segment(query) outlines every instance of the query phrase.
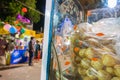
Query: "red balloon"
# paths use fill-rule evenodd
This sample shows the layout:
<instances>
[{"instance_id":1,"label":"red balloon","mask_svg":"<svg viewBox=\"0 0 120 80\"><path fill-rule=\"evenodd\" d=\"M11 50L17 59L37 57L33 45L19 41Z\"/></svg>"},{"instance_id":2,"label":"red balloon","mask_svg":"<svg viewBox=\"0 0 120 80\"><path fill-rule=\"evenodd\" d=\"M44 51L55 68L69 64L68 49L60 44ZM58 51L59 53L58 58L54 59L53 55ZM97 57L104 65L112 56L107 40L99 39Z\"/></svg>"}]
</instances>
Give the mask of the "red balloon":
<instances>
[{"instance_id":1,"label":"red balloon","mask_svg":"<svg viewBox=\"0 0 120 80\"><path fill-rule=\"evenodd\" d=\"M27 8L23 7L25 8L22 8L22 12L26 13L27 12Z\"/></svg>"}]
</instances>

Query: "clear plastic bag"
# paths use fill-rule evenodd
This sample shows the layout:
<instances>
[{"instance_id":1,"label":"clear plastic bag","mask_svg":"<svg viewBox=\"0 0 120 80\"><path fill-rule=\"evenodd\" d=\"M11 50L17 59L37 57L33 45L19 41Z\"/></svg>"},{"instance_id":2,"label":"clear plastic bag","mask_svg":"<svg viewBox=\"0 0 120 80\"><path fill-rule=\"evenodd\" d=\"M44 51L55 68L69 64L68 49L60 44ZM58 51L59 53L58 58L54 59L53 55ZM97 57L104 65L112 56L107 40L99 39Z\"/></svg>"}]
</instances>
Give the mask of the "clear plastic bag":
<instances>
[{"instance_id":1,"label":"clear plastic bag","mask_svg":"<svg viewBox=\"0 0 120 80\"><path fill-rule=\"evenodd\" d=\"M104 19L97 22L92 25L87 24L89 23L84 23L77 26L79 26L79 30L75 31L73 35L72 33L71 40L71 49L72 55L74 54L74 56L72 56L72 58L74 73L79 73L75 75L77 75L81 76L83 80L109 80L120 79L120 61L119 57L120 51L120 39L119 35L120 31L120 18L112 18L108 19Z\"/></svg>"}]
</instances>

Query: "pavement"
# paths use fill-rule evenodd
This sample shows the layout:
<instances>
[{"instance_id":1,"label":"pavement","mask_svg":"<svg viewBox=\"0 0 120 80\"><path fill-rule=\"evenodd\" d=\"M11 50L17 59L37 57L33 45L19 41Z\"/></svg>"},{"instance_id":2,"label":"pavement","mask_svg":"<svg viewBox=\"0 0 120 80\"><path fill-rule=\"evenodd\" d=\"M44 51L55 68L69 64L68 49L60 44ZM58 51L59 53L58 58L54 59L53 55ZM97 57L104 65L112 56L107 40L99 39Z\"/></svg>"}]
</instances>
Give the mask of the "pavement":
<instances>
[{"instance_id":1,"label":"pavement","mask_svg":"<svg viewBox=\"0 0 120 80\"><path fill-rule=\"evenodd\" d=\"M26 63L21 64L17 64L5 66L0 66L0 80L40 80L41 70L41 59L40 61L36 63L35 61L33 64L33 66L28 66L28 64Z\"/></svg>"}]
</instances>

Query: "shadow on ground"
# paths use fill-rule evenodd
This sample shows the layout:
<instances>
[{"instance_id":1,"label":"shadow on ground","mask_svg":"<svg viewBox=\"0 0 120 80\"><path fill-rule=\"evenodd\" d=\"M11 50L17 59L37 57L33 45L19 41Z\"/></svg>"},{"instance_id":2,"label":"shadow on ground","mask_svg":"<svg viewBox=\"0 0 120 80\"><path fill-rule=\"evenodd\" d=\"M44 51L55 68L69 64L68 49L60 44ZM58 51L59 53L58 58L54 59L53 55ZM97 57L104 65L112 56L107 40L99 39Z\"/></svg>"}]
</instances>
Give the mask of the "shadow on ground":
<instances>
[{"instance_id":1,"label":"shadow on ground","mask_svg":"<svg viewBox=\"0 0 120 80\"><path fill-rule=\"evenodd\" d=\"M22 67L24 66L20 65L18 66L2 66L0 69L0 71L10 69ZM1 76L0 75L0 77L1 77Z\"/></svg>"}]
</instances>

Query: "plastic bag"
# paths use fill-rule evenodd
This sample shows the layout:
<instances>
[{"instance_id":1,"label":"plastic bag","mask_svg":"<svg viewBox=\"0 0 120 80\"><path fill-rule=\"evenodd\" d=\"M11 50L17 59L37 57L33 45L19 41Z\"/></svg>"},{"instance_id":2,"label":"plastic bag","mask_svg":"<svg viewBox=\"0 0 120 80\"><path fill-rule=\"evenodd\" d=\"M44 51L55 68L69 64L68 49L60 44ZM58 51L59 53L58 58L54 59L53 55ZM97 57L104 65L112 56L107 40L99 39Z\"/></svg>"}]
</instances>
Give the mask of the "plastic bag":
<instances>
[{"instance_id":1,"label":"plastic bag","mask_svg":"<svg viewBox=\"0 0 120 80\"><path fill-rule=\"evenodd\" d=\"M99 21L93 24L92 31L93 32L95 33L102 32L102 33L110 35L110 34L113 35L118 35L120 32L120 18L105 18L107 19L102 19Z\"/></svg>"},{"instance_id":2,"label":"plastic bag","mask_svg":"<svg viewBox=\"0 0 120 80\"><path fill-rule=\"evenodd\" d=\"M72 58L74 73L79 73L78 75L82 77L83 79L96 80L107 80L116 79L120 78L120 72L119 74L120 66L119 68L120 62L119 56L120 52L120 32L120 18L111 18L109 19L104 19L97 22L92 25L91 25L87 23L79 24L79 29L74 32L75 33L71 35L71 51L73 56L73 54L75 55L70 58Z\"/></svg>"}]
</instances>

